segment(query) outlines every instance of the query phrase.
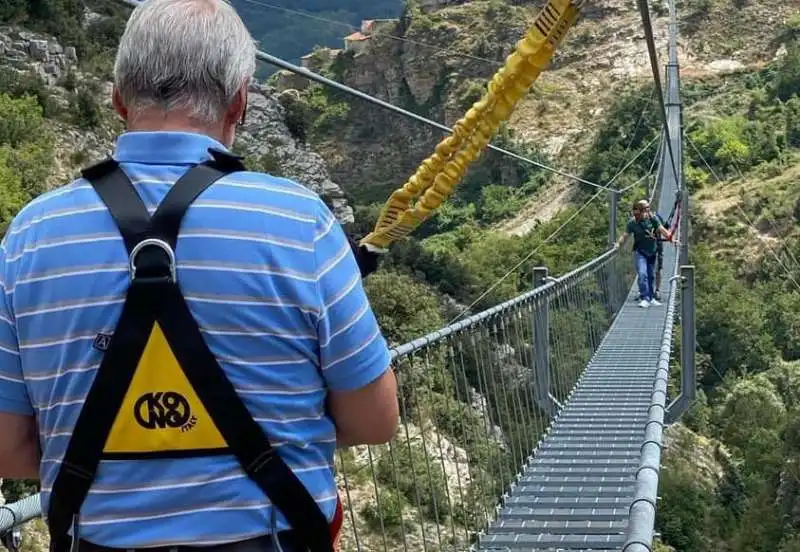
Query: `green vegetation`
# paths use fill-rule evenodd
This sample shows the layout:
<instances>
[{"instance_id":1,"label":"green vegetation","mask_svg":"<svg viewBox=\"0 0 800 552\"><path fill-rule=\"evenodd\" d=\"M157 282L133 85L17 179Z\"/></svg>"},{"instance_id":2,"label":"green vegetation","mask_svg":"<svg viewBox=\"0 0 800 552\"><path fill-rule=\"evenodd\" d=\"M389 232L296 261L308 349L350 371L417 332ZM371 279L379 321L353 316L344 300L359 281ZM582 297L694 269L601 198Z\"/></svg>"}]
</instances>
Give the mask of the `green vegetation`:
<instances>
[{"instance_id":1,"label":"green vegetation","mask_svg":"<svg viewBox=\"0 0 800 552\"><path fill-rule=\"evenodd\" d=\"M32 30L54 35L62 45L75 47L80 61L80 69L97 78L110 79L114 53L127 16L127 10L111 2L76 0L12 0L0 7L0 24L22 25ZM79 85L72 70L65 74L60 83L68 92L66 109L60 106L42 80L34 73L19 73L12 69L0 67L0 92L18 96L30 95L35 97L45 117L54 117L83 129L97 128L102 122L102 111L97 99L100 87L95 80L87 80ZM85 21L84 11L88 7L98 15Z\"/></svg>"},{"instance_id":2,"label":"green vegetation","mask_svg":"<svg viewBox=\"0 0 800 552\"><path fill-rule=\"evenodd\" d=\"M697 330L701 391L685 422L695 432L716 440L721 477L712 485L699 474L697 465L685 459L667 457L667 468L662 471L658 524L664 542L679 551L794 552L800 549L800 519L797 514L800 408L800 287L800 255L800 219L797 212L797 168L800 164L796 141L800 64L800 48L795 40L784 57L757 72L685 83L687 133L715 174L726 181L716 182L700 156L688 145L689 183L697 190L693 222L695 233L692 261L697 267ZM708 219L701 215L704 207L712 214ZM721 454L723 446L731 455Z\"/></svg>"},{"instance_id":3,"label":"green vegetation","mask_svg":"<svg viewBox=\"0 0 800 552\"><path fill-rule=\"evenodd\" d=\"M377 501L364 504L361 510L361 514L365 519L370 529L376 533L385 531L390 535L395 536L399 535L406 524L403 519L404 499L397 492L390 489L386 489L381 492L378 499L380 503Z\"/></svg>"},{"instance_id":4,"label":"green vegetation","mask_svg":"<svg viewBox=\"0 0 800 552\"><path fill-rule=\"evenodd\" d=\"M734 75L721 82L715 78L686 83L684 93L689 112L695 114L688 122L687 134L702 156L698 156L690 144L685 149L690 162L687 174L689 185L699 189L712 178L711 171L722 179L732 177L757 166L770 163L777 168L785 167L790 160L786 154L800 143L800 97L796 96L800 88L800 43L793 41L784 57L758 72Z\"/></svg>"},{"instance_id":5,"label":"green vegetation","mask_svg":"<svg viewBox=\"0 0 800 552\"><path fill-rule=\"evenodd\" d=\"M44 183L53 165L52 139L45 127L41 108L34 97L28 96L16 98L6 94L0 94L0 182L4 183L0 191L0 225L7 225L19 209L33 197L44 190Z\"/></svg>"}]
</instances>

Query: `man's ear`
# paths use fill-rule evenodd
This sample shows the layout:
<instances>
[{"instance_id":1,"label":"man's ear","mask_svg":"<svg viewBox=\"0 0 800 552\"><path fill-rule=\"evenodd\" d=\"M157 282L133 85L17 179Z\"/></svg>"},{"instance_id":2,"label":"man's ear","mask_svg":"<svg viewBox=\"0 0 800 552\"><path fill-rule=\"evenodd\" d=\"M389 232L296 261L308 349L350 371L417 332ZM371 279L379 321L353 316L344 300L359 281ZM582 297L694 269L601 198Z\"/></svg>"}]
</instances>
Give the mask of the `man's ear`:
<instances>
[{"instance_id":1,"label":"man's ear","mask_svg":"<svg viewBox=\"0 0 800 552\"><path fill-rule=\"evenodd\" d=\"M115 110L125 122L127 122L129 113L128 110L123 101L120 93L118 89L114 86L112 94L112 104Z\"/></svg>"},{"instance_id":2,"label":"man's ear","mask_svg":"<svg viewBox=\"0 0 800 552\"><path fill-rule=\"evenodd\" d=\"M225 120L226 126L232 124L243 124L245 120L247 107L248 91L249 85L245 83L236 95L235 99L229 107L225 115Z\"/></svg>"}]
</instances>

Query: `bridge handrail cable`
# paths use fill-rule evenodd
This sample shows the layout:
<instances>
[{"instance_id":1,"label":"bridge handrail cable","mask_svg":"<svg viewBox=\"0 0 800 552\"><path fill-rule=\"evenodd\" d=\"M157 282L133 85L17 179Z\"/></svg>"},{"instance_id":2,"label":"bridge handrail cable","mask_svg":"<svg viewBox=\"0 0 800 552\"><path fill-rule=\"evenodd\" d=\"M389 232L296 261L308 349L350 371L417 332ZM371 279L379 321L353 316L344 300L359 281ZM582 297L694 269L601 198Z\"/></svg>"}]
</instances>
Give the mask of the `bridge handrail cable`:
<instances>
[{"instance_id":1,"label":"bridge handrail cable","mask_svg":"<svg viewBox=\"0 0 800 552\"><path fill-rule=\"evenodd\" d=\"M613 259L617 251L612 248L597 257L559 277L553 278L546 283L531 290L488 309L465 318L458 322L453 323L439 330L436 330L405 344L393 348L391 352L393 359L410 354L423 347L445 338L458 331L466 329L494 316L501 314L516 306L537 301L547 297L555 296L564 289L590 275L602 268Z\"/></svg>"}]
</instances>

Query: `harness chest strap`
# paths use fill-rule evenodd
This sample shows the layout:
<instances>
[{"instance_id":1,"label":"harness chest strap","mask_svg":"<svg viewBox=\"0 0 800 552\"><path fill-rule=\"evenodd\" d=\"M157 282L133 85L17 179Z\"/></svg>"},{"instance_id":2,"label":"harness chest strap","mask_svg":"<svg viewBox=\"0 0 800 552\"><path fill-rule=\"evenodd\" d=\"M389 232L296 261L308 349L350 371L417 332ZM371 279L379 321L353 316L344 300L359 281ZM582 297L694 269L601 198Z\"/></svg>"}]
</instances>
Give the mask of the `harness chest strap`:
<instances>
[{"instance_id":1,"label":"harness chest strap","mask_svg":"<svg viewBox=\"0 0 800 552\"><path fill-rule=\"evenodd\" d=\"M177 283L174 252L182 218L194 200L222 176L244 169L237 157L210 149L214 159L193 167L174 184L152 217L127 176L111 158L82 172L106 205L122 236L129 255L131 281L115 332L108 342L101 364L79 415L51 493L48 517L52 552L68 552L78 540L78 514L96 474L100 459L180 458L224 454L234 455L247 475L260 487L272 504L280 510L310 552L332 552L343 520L340 501L331 525L307 489L275 451L259 425L255 422L204 340Z\"/></svg>"}]
</instances>

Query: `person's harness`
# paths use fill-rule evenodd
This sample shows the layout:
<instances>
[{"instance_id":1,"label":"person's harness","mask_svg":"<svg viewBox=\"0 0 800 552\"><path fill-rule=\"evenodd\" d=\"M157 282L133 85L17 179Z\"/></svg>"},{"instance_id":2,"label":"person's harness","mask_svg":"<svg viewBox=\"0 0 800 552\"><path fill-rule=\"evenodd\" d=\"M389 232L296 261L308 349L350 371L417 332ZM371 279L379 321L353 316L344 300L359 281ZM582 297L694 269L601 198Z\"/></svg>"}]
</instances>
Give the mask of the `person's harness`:
<instances>
[{"instance_id":1,"label":"person's harness","mask_svg":"<svg viewBox=\"0 0 800 552\"><path fill-rule=\"evenodd\" d=\"M668 217L664 222L664 226L673 234L676 228L677 228L680 221L681 213L682 199L680 190L677 190L676 197ZM663 237L656 235L659 242L663 241Z\"/></svg>"},{"instance_id":2,"label":"person's harness","mask_svg":"<svg viewBox=\"0 0 800 552\"><path fill-rule=\"evenodd\" d=\"M635 223L647 231L647 230L642 223L646 223L649 227L650 231L654 232L657 245L658 247L658 240L657 233L655 233L655 226L652 221L648 218L643 218ZM651 254L640 249L637 245L637 243L635 239L631 250L639 253L651 261L656 258L657 252Z\"/></svg>"},{"instance_id":3,"label":"person's harness","mask_svg":"<svg viewBox=\"0 0 800 552\"><path fill-rule=\"evenodd\" d=\"M310 493L278 454L237 393L207 345L181 291L176 272L175 248L183 217L194 200L219 179L234 172L246 170L237 156L209 149L214 158L190 169L173 185L151 217L129 178L112 158L82 171L109 211L122 236L128 253L131 280L115 332L94 345L105 353L79 416L51 492L48 516L52 552L73 552L78 539L78 514L97 472L101 459L137 459L198 457L233 454L244 471L283 514L309 552L331 552L342 524L341 503L337 504L336 516L330 524Z\"/></svg>"},{"instance_id":4,"label":"person's harness","mask_svg":"<svg viewBox=\"0 0 800 552\"><path fill-rule=\"evenodd\" d=\"M380 262L380 254L370 251L365 245L360 245L358 239L348 234L347 235L347 239L355 258L363 279L378 269Z\"/></svg>"}]
</instances>

